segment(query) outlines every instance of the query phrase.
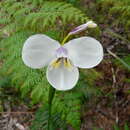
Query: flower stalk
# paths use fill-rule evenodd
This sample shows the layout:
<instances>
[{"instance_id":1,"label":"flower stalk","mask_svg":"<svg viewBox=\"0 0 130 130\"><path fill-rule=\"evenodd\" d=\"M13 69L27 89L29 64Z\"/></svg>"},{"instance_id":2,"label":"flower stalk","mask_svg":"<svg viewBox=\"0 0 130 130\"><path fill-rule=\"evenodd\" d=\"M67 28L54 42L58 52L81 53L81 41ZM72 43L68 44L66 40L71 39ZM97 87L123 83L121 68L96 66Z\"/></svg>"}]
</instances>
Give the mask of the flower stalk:
<instances>
[{"instance_id":1,"label":"flower stalk","mask_svg":"<svg viewBox=\"0 0 130 130\"><path fill-rule=\"evenodd\" d=\"M55 88L51 87L49 89L49 95L48 100L49 110L48 108L49 113L48 124L48 130L51 130L50 126L51 122L51 113L52 103L55 93Z\"/></svg>"},{"instance_id":2,"label":"flower stalk","mask_svg":"<svg viewBox=\"0 0 130 130\"><path fill-rule=\"evenodd\" d=\"M61 44L62 45L66 44L65 43L71 35L69 33L63 40Z\"/></svg>"}]
</instances>

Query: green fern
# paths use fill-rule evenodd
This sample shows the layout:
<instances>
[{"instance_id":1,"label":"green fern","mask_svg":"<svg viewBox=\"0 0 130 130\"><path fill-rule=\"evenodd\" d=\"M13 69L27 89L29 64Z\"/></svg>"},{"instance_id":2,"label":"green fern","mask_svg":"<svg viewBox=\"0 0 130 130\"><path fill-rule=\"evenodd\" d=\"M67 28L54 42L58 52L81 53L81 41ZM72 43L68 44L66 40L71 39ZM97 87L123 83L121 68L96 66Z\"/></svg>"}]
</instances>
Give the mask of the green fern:
<instances>
[{"instance_id":1,"label":"green fern","mask_svg":"<svg viewBox=\"0 0 130 130\"><path fill-rule=\"evenodd\" d=\"M70 4L63 2L51 1L44 1L38 0L42 2L43 3L39 5L41 6L37 6L37 4L33 4L33 1L29 3L26 2L28 1L16 2L6 0L3 2L1 2L0 6L1 10L0 19L0 23L7 25L2 29L3 31L5 30L10 34L20 30L31 30L37 32L45 32L45 31L50 29L51 28L55 28L57 27L57 23L60 22L62 27L63 26L68 25L74 23L80 24L85 22L89 20L88 19L84 13L78 9L74 7ZM13 24L13 26L9 26ZM7 28L8 26L8 30Z\"/></svg>"},{"instance_id":2,"label":"green fern","mask_svg":"<svg viewBox=\"0 0 130 130\"><path fill-rule=\"evenodd\" d=\"M45 107L42 107L38 110L36 111L35 118L32 124L31 129L32 130L47 130L48 126L48 119L49 117L48 106L43 106ZM59 113L53 113L51 119L50 129L55 130L59 129L60 127L61 129L62 130L67 130L67 126L65 120L61 119L61 114Z\"/></svg>"}]
</instances>

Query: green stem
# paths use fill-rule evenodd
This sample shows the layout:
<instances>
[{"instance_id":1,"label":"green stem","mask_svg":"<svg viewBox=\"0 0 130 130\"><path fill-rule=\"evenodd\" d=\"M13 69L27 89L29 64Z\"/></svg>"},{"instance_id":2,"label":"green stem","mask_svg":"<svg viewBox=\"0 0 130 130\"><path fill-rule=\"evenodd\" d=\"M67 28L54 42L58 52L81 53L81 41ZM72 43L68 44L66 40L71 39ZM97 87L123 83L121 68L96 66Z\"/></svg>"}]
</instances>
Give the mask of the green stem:
<instances>
[{"instance_id":1,"label":"green stem","mask_svg":"<svg viewBox=\"0 0 130 130\"><path fill-rule=\"evenodd\" d=\"M48 124L48 130L50 130L50 126L51 118L51 113L52 103L55 93L55 89L52 87L50 87L49 91L49 95L48 99L49 109L48 108L49 113Z\"/></svg>"},{"instance_id":2,"label":"green stem","mask_svg":"<svg viewBox=\"0 0 130 130\"><path fill-rule=\"evenodd\" d=\"M108 49L107 48L107 52L118 60L129 70L130 70L130 66L126 63L119 57Z\"/></svg>"},{"instance_id":3,"label":"green stem","mask_svg":"<svg viewBox=\"0 0 130 130\"><path fill-rule=\"evenodd\" d=\"M71 35L68 34L63 40L61 44L62 45L66 44L65 43Z\"/></svg>"}]
</instances>

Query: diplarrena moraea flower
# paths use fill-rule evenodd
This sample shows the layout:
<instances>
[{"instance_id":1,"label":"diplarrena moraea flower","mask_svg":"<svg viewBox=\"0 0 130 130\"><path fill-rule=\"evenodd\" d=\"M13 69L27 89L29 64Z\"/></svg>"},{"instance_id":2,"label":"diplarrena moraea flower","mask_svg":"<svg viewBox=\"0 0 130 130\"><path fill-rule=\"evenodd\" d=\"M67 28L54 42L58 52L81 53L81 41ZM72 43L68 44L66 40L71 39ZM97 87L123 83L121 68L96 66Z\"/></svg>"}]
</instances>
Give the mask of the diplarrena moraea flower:
<instances>
[{"instance_id":1,"label":"diplarrena moraea flower","mask_svg":"<svg viewBox=\"0 0 130 130\"><path fill-rule=\"evenodd\" d=\"M86 36L78 38L71 40L63 45L62 45L57 41L43 34L37 34L29 37L25 42L22 51L22 58L25 65L34 69L38 69L47 66L47 70L46 74L48 82L56 89L59 90L69 90L73 88L76 84L79 78L79 72L78 68L92 68L99 64L102 61L103 57L103 48L99 41L91 37L86 37Z\"/></svg>"}]
</instances>

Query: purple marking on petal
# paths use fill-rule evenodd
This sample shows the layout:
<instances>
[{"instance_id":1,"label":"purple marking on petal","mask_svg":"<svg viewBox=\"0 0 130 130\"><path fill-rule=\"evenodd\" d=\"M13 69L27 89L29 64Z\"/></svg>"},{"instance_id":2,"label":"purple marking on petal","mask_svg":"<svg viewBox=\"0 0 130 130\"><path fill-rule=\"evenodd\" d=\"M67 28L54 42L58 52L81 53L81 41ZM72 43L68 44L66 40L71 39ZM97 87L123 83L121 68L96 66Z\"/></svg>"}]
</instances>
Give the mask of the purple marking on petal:
<instances>
[{"instance_id":1,"label":"purple marking on petal","mask_svg":"<svg viewBox=\"0 0 130 130\"><path fill-rule=\"evenodd\" d=\"M68 53L67 49L63 47L61 47L57 49L56 52L57 57L67 57Z\"/></svg>"}]
</instances>

